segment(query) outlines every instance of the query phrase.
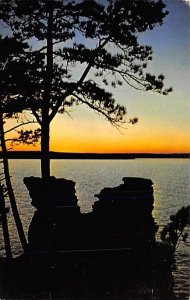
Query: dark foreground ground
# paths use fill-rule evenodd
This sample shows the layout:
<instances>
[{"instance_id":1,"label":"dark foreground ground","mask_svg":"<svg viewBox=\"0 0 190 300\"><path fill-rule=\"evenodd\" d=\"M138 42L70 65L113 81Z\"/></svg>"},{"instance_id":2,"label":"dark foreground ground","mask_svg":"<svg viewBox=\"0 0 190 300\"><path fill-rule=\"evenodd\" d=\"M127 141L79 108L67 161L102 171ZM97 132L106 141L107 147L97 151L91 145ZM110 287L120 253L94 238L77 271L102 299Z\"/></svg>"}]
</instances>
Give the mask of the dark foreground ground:
<instances>
[{"instance_id":1,"label":"dark foreground ground","mask_svg":"<svg viewBox=\"0 0 190 300\"><path fill-rule=\"evenodd\" d=\"M176 299L173 290L173 279L171 269L165 266L164 263L159 266L149 260L143 261L143 257L136 257L135 262L123 252L112 254L106 253L79 253L54 253L48 254L42 253L37 256L27 255L17 258L12 262L1 261L0 282L0 299L51 299L72 300L77 299L101 300L106 299L123 300L166 299L172 300Z\"/></svg>"}]
</instances>

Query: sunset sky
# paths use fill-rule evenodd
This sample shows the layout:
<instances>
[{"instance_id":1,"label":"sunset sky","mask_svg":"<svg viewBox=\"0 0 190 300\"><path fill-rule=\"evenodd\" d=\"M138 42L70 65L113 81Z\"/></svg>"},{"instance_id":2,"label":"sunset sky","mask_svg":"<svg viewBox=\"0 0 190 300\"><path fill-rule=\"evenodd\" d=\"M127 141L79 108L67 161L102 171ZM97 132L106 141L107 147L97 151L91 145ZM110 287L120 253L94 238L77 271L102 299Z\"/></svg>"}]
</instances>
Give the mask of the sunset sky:
<instances>
[{"instance_id":1,"label":"sunset sky","mask_svg":"<svg viewBox=\"0 0 190 300\"><path fill-rule=\"evenodd\" d=\"M76 106L72 108L69 115L59 115L53 120L51 128L50 147L52 151L73 152L93 152L102 153L119 152L123 153L136 152L159 153L190 152L190 103L189 99L190 93L190 6L187 1L179 0L164 0L167 6L169 13L166 17L163 25L157 27L153 30L145 33L139 37L139 41L143 44L152 45L154 53L153 56L153 61L149 63L149 71L156 75L163 73L165 76L166 87L172 86L174 91L167 96L163 96L155 93L138 91L124 85L114 90L114 94L119 104L126 105L128 113L128 118L135 117L139 117L139 122L134 125L126 124L125 128L118 130L112 126L101 116L83 106ZM19 146L14 150L39 150L40 146L34 147L24 146Z\"/></svg>"}]
</instances>

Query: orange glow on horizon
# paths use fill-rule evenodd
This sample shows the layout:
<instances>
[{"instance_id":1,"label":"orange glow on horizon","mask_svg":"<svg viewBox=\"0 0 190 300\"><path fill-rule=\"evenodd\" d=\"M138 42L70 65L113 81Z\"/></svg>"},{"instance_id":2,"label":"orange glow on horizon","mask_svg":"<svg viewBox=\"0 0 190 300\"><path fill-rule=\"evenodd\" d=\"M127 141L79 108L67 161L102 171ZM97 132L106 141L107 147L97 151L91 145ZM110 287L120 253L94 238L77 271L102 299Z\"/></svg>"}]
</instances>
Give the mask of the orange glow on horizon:
<instances>
[{"instance_id":1,"label":"orange glow on horizon","mask_svg":"<svg viewBox=\"0 0 190 300\"><path fill-rule=\"evenodd\" d=\"M123 147L117 147L113 145L111 146L113 147L107 147L103 145L84 145L84 144L80 147L77 145L73 144L69 146L67 143L66 147L61 147L61 148L54 146L56 147L51 147L50 151L58 152L83 153L136 153L153 153L157 154L182 153L190 153L190 148L186 145L184 145L184 147L171 146L169 147L162 145L156 147L152 146L148 146L136 147L134 145L130 145ZM12 151L40 151L40 145L35 147L31 146L28 146L20 145L18 146L13 148Z\"/></svg>"},{"instance_id":2,"label":"orange glow on horizon","mask_svg":"<svg viewBox=\"0 0 190 300\"><path fill-rule=\"evenodd\" d=\"M91 153L190 153L190 132L187 127L186 131L175 127L172 123L166 124L158 120L149 118L150 119L143 119L133 126L128 124L126 129L120 129L120 132L107 122L99 117L95 118L94 119L92 114L92 118L85 119L77 118L65 118L61 117L52 122L50 137L50 150L56 152ZM40 142L35 146L20 145L13 148L13 150L20 151L40 151Z\"/></svg>"},{"instance_id":3,"label":"orange glow on horizon","mask_svg":"<svg viewBox=\"0 0 190 300\"><path fill-rule=\"evenodd\" d=\"M88 132L82 133L77 135L77 132L70 134L64 133L61 135L59 131L54 135L53 133L50 142L50 150L57 152L67 152L90 153L190 153L190 145L187 141L186 136L175 132L169 134L168 136L166 132L155 132L153 134L149 131L140 134L139 130L133 127L126 134L121 134L112 128L107 132L102 130L93 135ZM14 150L21 151L40 151L40 143L36 146L27 146L21 145L17 147L14 147Z\"/></svg>"}]
</instances>

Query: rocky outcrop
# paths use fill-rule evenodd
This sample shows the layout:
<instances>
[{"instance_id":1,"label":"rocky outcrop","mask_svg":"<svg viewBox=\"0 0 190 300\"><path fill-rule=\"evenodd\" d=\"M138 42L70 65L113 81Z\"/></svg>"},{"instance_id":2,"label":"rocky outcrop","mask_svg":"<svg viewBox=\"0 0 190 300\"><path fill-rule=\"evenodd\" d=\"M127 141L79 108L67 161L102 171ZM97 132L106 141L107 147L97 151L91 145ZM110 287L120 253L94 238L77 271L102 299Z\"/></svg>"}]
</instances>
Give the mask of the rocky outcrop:
<instances>
[{"instance_id":1,"label":"rocky outcrop","mask_svg":"<svg viewBox=\"0 0 190 300\"><path fill-rule=\"evenodd\" d=\"M148 179L129 177L124 177L123 180L124 183L114 188L105 188L96 196L100 200L94 203L93 209L93 213L96 220L97 230L104 238L104 244L109 243L116 247L123 247L146 246L155 241L155 232L157 231L157 227L152 216L153 204L154 203L152 181Z\"/></svg>"},{"instance_id":2,"label":"rocky outcrop","mask_svg":"<svg viewBox=\"0 0 190 300\"><path fill-rule=\"evenodd\" d=\"M75 186L75 181L52 177L47 181L43 182L41 178L37 177L28 177L23 179L32 200L31 204L38 210L35 212L29 227L28 234L29 248L40 250L47 250L64 248L64 244L67 248L71 243L67 242L75 237L79 225L81 216L79 207L77 204L77 200Z\"/></svg>"},{"instance_id":3,"label":"rocky outcrop","mask_svg":"<svg viewBox=\"0 0 190 300\"><path fill-rule=\"evenodd\" d=\"M98 195L94 195L100 200L95 202L92 210L101 212L101 209L107 209L105 210L111 209L114 214L114 209L121 210L120 213L125 212L123 213L127 214L131 213L131 209L135 215L138 213L143 216L152 214L154 200L153 195L153 186L152 188L153 183L151 180L147 179L132 177L125 177L122 179L124 183L117 187L111 188L104 188Z\"/></svg>"},{"instance_id":4,"label":"rocky outcrop","mask_svg":"<svg viewBox=\"0 0 190 300\"><path fill-rule=\"evenodd\" d=\"M75 186L75 182L61 178L56 178L52 176L48 181L44 181L39 177L31 177L33 176L24 178L24 183L26 186L29 192L29 194L32 200L31 204L36 208L39 210L42 209L43 211L46 210L54 208L58 206L71 207L77 207L77 198L75 194L76 193Z\"/></svg>"},{"instance_id":5,"label":"rocky outcrop","mask_svg":"<svg viewBox=\"0 0 190 300\"><path fill-rule=\"evenodd\" d=\"M44 183L41 178L30 177L23 180L26 185L32 199L32 205L37 208L29 228L28 238L30 247L37 249L53 249L60 250L83 249L98 249L134 247L148 247L155 242L155 234L157 227L152 216L153 204L154 203L152 181L148 179L127 177L123 177L123 183L117 187L109 188L105 188L96 196L99 200L94 204L92 212L85 214L81 214L77 203L77 199L75 193L75 184L72 180L58 179L51 177L49 181Z\"/></svg>"}]
</instances>

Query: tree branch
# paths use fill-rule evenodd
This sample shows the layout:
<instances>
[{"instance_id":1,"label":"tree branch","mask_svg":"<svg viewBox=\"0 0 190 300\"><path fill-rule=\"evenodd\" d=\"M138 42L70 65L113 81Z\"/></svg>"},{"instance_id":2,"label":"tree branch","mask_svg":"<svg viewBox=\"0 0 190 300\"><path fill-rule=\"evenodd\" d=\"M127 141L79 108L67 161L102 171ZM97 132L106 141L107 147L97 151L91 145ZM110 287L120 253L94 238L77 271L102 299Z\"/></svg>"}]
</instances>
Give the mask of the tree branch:
<instances>
[{"instance_id":1,"label":"tree branch","mask_svg":"<svg viewBox=\"0 0 190 300\"><path fill-rule=\"evenodd\" d=\"M33 121L30 121L20 124L17 125L4 132L6 134L22 126L24 126L30 124L35 124L38 122Z\"/></svg>"},{"instance_id":2,"label":"tree branch","mask_svg":"<svg viewBox=\"0 0 190 300\"><path fill-rule=\"evenodd\" d=\"M73 96L77 98L81 103L85 104L91 108L98 113L102 114L111 124L112 125L117 128L119 127L119 126L115 120L114 122L114 118L112 118L107 114L100 108L97 107L90 103L86 100L85 100L77 95L73 93Z\"/></svg>"},{"instance_id":3,"label":"tree branch","mask_svg":"<svg viewBox=\"0 0 190 300\"><path fill-rule=\"evenodd\" d=\"M49 116L49 121L50 123L55 116L58 110L61 105L62 101L67 97L72 94L74 90L78 90L77 89L83 82L88 74L90 70L93 65L95 57L98 55L99 50L101 50L107 44L109 40L109 35L104 41L102 44L100 42L99 45L94 52L94 54L91 60L85 69L79 80L76 83L72 89L66 92L62 99L57 101L56 105L54 106L50 115Z\"/></svg>"},{"instance_id":4,"label":"tree branch","mask_svg":"<svg viewBox=\"0 0 190 300\"><path fill-rule=\"evenodd\" d=\"M42 122L39 115L38 116L37 112L32 108L31 107L32 113L36 119L39 124L40 124L41 126Z\"/></svg>"}]
</instances>

